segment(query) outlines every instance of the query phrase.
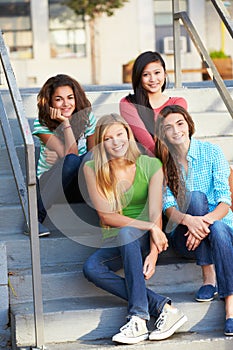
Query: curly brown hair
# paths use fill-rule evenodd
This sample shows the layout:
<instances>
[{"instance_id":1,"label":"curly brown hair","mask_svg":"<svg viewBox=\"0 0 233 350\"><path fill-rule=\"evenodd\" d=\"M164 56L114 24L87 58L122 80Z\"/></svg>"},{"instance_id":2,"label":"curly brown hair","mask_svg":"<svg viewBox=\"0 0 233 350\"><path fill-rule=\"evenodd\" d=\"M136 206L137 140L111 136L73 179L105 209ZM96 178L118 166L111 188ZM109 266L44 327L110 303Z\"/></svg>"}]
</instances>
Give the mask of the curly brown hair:
<instances>
[{"instance_id":1,"label":"curly brown hair","mask_svg":"<svg viewBox=\"0 0 233 350\"><path fill-rule=\"evenodd\" d=\"M59 127L60 123L58 121L50 119L50 108L52 105L52 97L56 89L63 86L69 86L72 90L74 94L75 102L76 107L72 116L70 123L76 139L77 141L84 132L87 127L89 123L89 115L91 111L91 104L89 100L88 100L84 91L80 84L73 78L68 75L64 74L59 74L49 78L44 84L38 94L37 99L38 114L39 122L43 125L47 126L51 132L52 131L56 130L59 137L63 140L63 133Z\"/></svg>"},{"instance_id":2,"label":"curly brown hair","mask_svg":"<svg viewBox=\"0 0 233 350\"><path fill-rule=\"evenodd\" d=\"M178 105L165 106L162 110L161 110L155 123L155 133L157 137L157 140L155 148L155 156L159 158L162 162L163 166L164 176L165 182L171 190L176 198L177 198L178 204L182 204L185 197L185 184L181 170L177 160L177 156L175 151L171 144L167 140L165 135L163 126L165 118L169 115L173 113L177 113L181 114L184 118L188 125L189 131L189 139L193 135L195 131L195 127L194 122L191 116L186 109Z\"/></svg>"}]
</instances>

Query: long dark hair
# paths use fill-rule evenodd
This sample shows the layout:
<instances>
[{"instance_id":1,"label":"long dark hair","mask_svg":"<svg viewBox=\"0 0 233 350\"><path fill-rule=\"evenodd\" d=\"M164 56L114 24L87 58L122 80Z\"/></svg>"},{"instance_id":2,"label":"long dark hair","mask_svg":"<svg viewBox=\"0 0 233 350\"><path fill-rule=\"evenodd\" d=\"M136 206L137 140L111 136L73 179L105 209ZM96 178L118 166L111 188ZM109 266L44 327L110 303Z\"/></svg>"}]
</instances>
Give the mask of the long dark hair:
<instances>
[{"instance_id":1,"label":"long dark hair","mask_svg":"<svg viewBox=\"0 0 233 350\"><path fill-rule=\"evenodd\" d=\"M164 121L167 116L173 113L177 113L181 114L184 118L188 125L189 133L189 139L193 135L195 131L195 127L194 122L191 116L186 109L178 105L171 105L165 107L161 110L155 123L155 133L157 136L157 141L155 147L155 156L159 158L162 161L165 181L168 186L171 190L177 199L179 205L184 204L185 192L185 184L181 170L177 160L176 152L172 146L167 140L164 131Z\"/></svg>"},{"instance_id":2,"label":"long dark hair","mask_svg":"<svg viewBox=\"0 0 233 350\"><path fill-rule=\"evenodd\" d=\"M162 57L158 52L146 51L138 56L135 61L133 66L132 75L132 83L134 94L130 94L126 97L128 101L134 104L136 108L148 131L153 135L154 133L154 112L150 104L147 91L143 88L141 82L142 74L145 68L145 66L152 62L160 62L166 74L166 66L164 61ZM162 87L162 93L166 87L166 77L164 83Z\"/></svg>"},{"instance_id":3,"label":"long dark hair","mask_svg":"<svg viewBox=\"0 0 233 350\"><path fill-rule=\"evenodd\" d=\"M68 75L64 74L59 74L49 78L44 84L39 92L37 97L38 117L41 124L46 126L52 131L56 130L57 133L60 138L63 139L63 132L61 132L60 124L58 121L50 119L50 108L52 105L52 97L56 89L63 86L69 86L72 90L74 95L76 108L73 113L70 123L76 139L77 141L81 135L87 127L89 123L89 116L91 109L91 103L87 98L85 93L80 84L73 78Z\"/></svg>"}]
</instances>

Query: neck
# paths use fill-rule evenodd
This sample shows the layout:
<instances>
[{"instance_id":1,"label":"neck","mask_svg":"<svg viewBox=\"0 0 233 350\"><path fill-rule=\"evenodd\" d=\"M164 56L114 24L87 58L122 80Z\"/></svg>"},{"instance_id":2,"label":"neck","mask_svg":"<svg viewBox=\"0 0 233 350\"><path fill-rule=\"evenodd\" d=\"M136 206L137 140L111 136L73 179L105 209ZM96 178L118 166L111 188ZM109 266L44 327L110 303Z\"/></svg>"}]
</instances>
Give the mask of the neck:
<instances>
[{"instance_id":1,"label":"neck","mask_svg":"<svg viewBox=\"0 0 233 350\"><path fill-rule=\"evenodd\" d=\"M174 148L175 152L177 156L178 161L183 162L181 161L186 160L188 152L190 145L190 140L186 141L188 142L178 145L177 144Z\"/></svg>"},{"instance_id":2,"label":"neck","mask_svg":"<svg viewBox=\"0 0 233 350\"><path fill-rule=\"evenodd\" d=\"M160 89L160 91L156 92L152 94L148 94L149 100L152 107L153 108L157 108L164 104L167 101L168 97L164 95L163 94Z\"/></svg>"},{"instance_id":3,"label":"neck","mask_svg":"<svg viewBox=\"0 0 233 350\"><path fill-rule=\"evenodd\" d=\"M113 158L109 160L109 164L110 163L112 167L123 168L126 166L127 162L128 161L124 158Z\"/></svg>"}]
</instances>

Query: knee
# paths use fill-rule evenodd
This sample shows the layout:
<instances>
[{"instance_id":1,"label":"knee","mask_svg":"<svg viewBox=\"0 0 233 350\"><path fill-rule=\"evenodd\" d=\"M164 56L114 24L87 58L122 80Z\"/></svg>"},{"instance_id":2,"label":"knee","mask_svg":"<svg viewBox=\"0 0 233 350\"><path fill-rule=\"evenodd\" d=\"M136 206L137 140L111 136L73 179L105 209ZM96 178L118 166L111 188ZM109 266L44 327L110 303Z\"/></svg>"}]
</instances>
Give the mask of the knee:
<instances>
[{"instance_id":1,"label":"knee","mask_svg":"<svg viewBox=\"0 0 233 350\"><path fill-rule=\"evenodd\" d=\"M211 226L210 224L210 233L211 231L210 238L211 242L214 243L218 244L221 246L229 240L230 243L231 239L231 235L229 234L230 228L228 229L227 225L226 225L220 221L216 220Z\"/></svg>"},{"instance_id":2,"label":"knee","mask_svg":"<svg viewBox=\"0 0 233 350\"><path fill-rule=\"evenodd\" d=\"M92 262L90 258L84 263L83 268L83 273L85 277L87 280L92 282L94 281L97 274L97 271L95 267L96 265L92 263Z\"/></svg>"},{"instance_id":3,"label":"knee","mask_svg":"<svg viewBox=\"0 0 233 350\"><path fill-rule=\"evenodd\" d=\"M74 154L69 154L64 157L63 171L63 176L64 174L64 173L69 175L69 176L73 174L73 173L77 173L78 169L79 170L81 163L81 158L78 156Z\"/></svg>"},{"instance_id":4,"label":"knee","mask_svg":"<svg viewBox=\"0 0 233 350\"><path fill-rule=\"evenodd\" d=\"M67 155L66 154L64 161L64 165L68 167L79 167L81 163L81 157L80 157L77 155L72 153Z\"/></svg>"},{"instance_id":5,"label":"knee","mask_svg":"<svg viewBox=\"0 0 233 350\"><path fill-rule=\"evenodd\" d=\"M191 200L198 200L203 201L208 198L206 196L203 192L199 191L192 191L191 194Z\"/></svg>"},{"instance_id":6,"label":"knee","mask_svg":"<svg viewBox=\"0 0 233 350\"><path fill-rule=\"evenodd\" d=\"M186 199L186 204L188 208L187 213L188 213L192 215L205 215L208 211L208 203L206 195L203 192L199 191L194 191L190 192Z\"/></svg>"},{"instance_id":7,"label":"knee","mask_svg":"<svg viewBox=\"0 0 233 350\"><path fill-rule=\"evenodd\" d=\"M142 231L132 227L128 226L127 226L120 229L118 235L118 242L120 246L122 246L130 243L137 242L137 241L143 234L143 232Z\"/></svg>"}]
</instances>

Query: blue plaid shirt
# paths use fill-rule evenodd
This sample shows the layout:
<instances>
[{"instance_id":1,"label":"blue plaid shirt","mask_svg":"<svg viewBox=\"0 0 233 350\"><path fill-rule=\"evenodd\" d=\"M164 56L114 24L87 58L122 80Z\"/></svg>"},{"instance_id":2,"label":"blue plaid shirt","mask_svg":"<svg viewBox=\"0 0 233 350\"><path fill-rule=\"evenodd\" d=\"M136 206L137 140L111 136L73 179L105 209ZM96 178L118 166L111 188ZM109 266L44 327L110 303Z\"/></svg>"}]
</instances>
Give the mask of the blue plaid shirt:
<instances>
[{"instance_id":1,"label":"blue plaid shirt","mask_svg":"<svg viewBox=\"0 0 233 350\"><path fill-rule=\"evenodd\" d=\"M230 169L229 164L224 155L220 147L214 144L197 140L195 138L191 138L190 148L187 155L188 167L188 174L182 169L183 176L186 183L186 189L189 191L200 191L205 194L206 194L210 212L214 210L221 201L231 206L231 196L228 179L230 174ZM170 207L175 207L179 209L176 199L170 189L167 186L163 196L163 211ZM233 214L230 208L228 214L221 220L233 228Z\"/></svg>"}]
</instances>

